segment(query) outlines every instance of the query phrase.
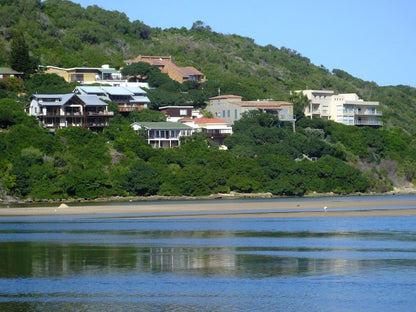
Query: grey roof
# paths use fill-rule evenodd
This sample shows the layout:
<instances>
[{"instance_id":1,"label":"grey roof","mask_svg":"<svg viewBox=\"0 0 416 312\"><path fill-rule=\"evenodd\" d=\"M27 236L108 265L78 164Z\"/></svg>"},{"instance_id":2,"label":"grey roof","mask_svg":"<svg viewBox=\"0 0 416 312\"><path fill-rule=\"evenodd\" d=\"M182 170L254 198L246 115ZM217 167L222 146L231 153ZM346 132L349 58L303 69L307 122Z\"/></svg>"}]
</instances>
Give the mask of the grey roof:
<instances>
[{"instance_id":1,"label":"grey roof","mask_svg":"<svg viewBox=\"0 0 416 312\"><path fill-rule=\"evenodd\" d=\"M133 96L131 102L147 103L150 103L150 101L147 96Z\"/></svg>"},{"instance_id":2,"label":"grey roof","mask_svg":"<svg viewBox=\"0 0 416 312\"><path fill-rule=\"evenodd\" d=\"M80 95L72 93L68 93L70 94L36 94L32 95L31 99L35 99L38 101L41 99L55 99L58 101L50 102L42 102L42 106L60 106L64 105L75 96L79 98L85 105L90 106L107 106L108 104L100 100L100 98L95 95Z\"/></svg>"},{"instance_id":3,"label":"grey roof","mask_svg":"<svg viewBox=\"0 0 416 312\"><path fill-rule=\"evenodd\" d=\"M136 95L140 95L145 96L146 92L142 89L139 87L114 87L102 86L104 87L96 86L79 86L75 88L75 91L79 91L80 93L89 94L101 94L105 93L109 95L129 95L131 96Z\"/></svg>"},{"instance_id":4,"label":"grey roof","mask_svg":"<svg viewBox=\"0 0 416 312\"><path fill-rule=\"evenodd\" d=\"M55 101L53 102L42 102L42 105L45 106L61 106L68 102L74 95L75 94L71 93L69 94L35 94L30 98L33 98L37 100L38 101L42 99L55 99Z\"/></svg>"},{"instance_id":5,"label":"grey roof","mask_svg":"<svg viewBox=\"0 0 416 312\"><path fill-rule=\"evenodd\" d=\"M94 95L77 95L86 105L97 106L107 106L108 104L102 101L98 96Z\"/></svg>"},{"instance_id":6,"label":"grey roof","mask_svg":"<svg viewBox=\"0 0 416 312\"><path fill-rule=\"evenodd\" d=\"M105 94L106 92L101 87L95 86L79 86L74 89L82 94Z\"/></svg>"},{"instance_id":7,"label":"grey roof","mask_svg":"<svg viewBox=\"0 0 416 312\"><path fill-rule=\"evenodd\" d=\"M189 130L193 129L193 128L187 125L177 122L135 122L135 124L137 124L147 129L148 130L156 129L165 130Z\"/></svg>"}]
</instances>

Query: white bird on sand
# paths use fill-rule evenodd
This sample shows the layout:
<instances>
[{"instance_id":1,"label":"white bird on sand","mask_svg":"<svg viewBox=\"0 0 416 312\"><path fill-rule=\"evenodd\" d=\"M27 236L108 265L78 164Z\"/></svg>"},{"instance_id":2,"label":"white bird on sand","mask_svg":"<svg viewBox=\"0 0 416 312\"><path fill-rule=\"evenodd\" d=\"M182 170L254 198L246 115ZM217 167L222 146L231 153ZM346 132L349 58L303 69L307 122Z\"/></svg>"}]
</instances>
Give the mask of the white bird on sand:
<instances>
[{"instance_id":1,"label":"white bird on sand","mask_svg":"<svg viewBox=\"0 0 416 312\"><path fill-rule=\"evenodd\" d=\"M326 213L327 207L328 206L324 206L323 208Z\"/></svg>"}]
</instances>

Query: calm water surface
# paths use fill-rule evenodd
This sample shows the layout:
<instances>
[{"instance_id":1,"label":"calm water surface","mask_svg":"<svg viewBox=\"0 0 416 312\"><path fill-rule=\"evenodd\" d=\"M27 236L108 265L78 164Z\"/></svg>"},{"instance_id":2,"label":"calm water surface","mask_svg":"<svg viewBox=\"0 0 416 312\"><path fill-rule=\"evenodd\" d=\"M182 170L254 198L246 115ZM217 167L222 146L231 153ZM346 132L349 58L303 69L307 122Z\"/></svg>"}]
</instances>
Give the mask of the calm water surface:
<instances>
[{"instance_id":1,"label":"calm water surface","mask_svg":"<svg viewBox=\"0 0 416 312\"><path fill-rule=\"evenodd\" d=\"M0 311L416 311L416 217L286 218L218 219L136 219L132 216L121 217L79 216L32 217L0 217Z\"/></svg>"}]
</instances>

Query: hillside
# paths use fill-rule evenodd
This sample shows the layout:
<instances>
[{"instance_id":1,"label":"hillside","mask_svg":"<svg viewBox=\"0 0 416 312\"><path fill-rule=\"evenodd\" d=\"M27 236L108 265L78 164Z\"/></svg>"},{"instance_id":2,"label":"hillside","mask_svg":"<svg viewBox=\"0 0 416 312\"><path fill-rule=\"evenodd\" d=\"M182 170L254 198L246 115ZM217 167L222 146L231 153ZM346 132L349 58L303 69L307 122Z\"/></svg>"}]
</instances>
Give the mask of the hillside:
<instances>
[{"instance_id":1,"label":"hillside","mask_svg":"<svg viewBox=\"0 0 416 312\"><path fill-rule=\"evenodd\" d=\"M174 62L181 66L193 66L202 71L210 81L216 83L223 94L228 93L242 95L246 101L261 98L288 99L291 90L308 88L333 90L337 93L356 92L362 99L380 101L386 125L401 127L410 133L416 133L416 89L406 86L379 87L376 83L364 81L338 69L331 72L322 65L318 66L312 64L308 58L287 47L262 46L256 45L252 39L234 35L226 35L214 32L202 22L198 20L189 30L183 27L166 29L151 28L139 21L130 21L124 13L103 10L97 6L91 6L85 9L71 1L57 0L0 0L0 65L7 65L11 41L14 32L18 30L23 32L34 62L41 65L51 65L64 67L109 65L123 68L125 59L133 58L139 55L172 55Z\"/></svg>"},{"instance_id":2,"label":"hillside","mask_svg":"<svg viewBox=\"0 0 416 312\"><path fill-rule=\"evenodd\" d=\"M0 80L0 200L10 198L50 200L159 195L174 196L202 196L220 193L270 193L274 195L299 196L316 192L344 194L392 191L396 187L413 187L416 176L416 89L405 86L381 87L354 77L339 68L330 73L326 68L312 64L309 59L288 48L256 45L252 39L213 32L211 28L198 20L190 29L165 29L151 28L138 21L130 22L124 13L105 11L96 6L84 8L69 1L57 0L0 0L0 65L10 65L9 56L20 50L31 51L26 53L27 74L23 82L14 77ZM148 90L151 109L120 115L116 103L108 102L114 117L102 132L94 132L86 128L74 127L58 129L53 133L46 131L34 117L29 117L22 108L30 95L36 93L70 93L78 83L68 83L57 75L35 74L29 72L37 65L52 65L65 67L84 66L98 67L104 64L129 69L123 61L141 55L171 55L178 66L194 66L207 76L208 81L199 85L193 82L180 84L160 72L156 67L139 65L152 88ZM166 117L156 108L163 105L192 104L196 107L204 107L209 97L216 95L219 88L222 94L242 95L245 101L268 98L293 101L297 113L296 131L273 115L253 111L233 124L233 134L223 142L229 150L223 150L214 142L198 133L182 139L180 147L168 149L152 149L145 138L134 132L130 125L134 121L162 121ZM290 91L303 88L332 90L341 93L356 92L362 99L379 101L383 107L384 127L378 128L348 126L330 121L302 118L301 98L289 97ZM18 41L23 49L15 49Z\"/></svg>"}]
</instances>

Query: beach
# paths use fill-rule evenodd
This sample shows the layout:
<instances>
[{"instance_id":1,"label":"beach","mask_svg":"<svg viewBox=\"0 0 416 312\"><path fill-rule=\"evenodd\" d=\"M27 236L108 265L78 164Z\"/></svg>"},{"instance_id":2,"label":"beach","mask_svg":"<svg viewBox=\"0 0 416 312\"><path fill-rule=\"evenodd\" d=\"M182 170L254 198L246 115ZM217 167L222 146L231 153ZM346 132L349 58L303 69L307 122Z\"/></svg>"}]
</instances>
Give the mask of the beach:
<instances>
[{"instance_id":1,"label":"beach","mask_svg":"<svg viewBox=\"0 0 416 312\"><path fill-rule=\"evenodd\" d=\"M31 216L54 215L115 214L129 214L139 218L201 218L205 217L214 218L238 218L315 217L336 217L359 216L397 216L416 215L416 201L407 199L393 199L389 198L377 200L368 200L364 197L357 197L357 199L338 199L334 198L328 199L323 198L318 200L301 200L279 201L271 200L253 201L224 200L190 201L131 202L127 203L76 205L57 204L46 207L0 207L0 216Z\"/></svg>"}]
</instances>

